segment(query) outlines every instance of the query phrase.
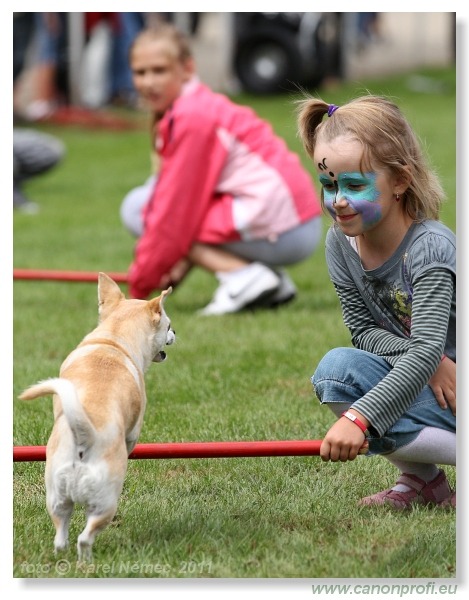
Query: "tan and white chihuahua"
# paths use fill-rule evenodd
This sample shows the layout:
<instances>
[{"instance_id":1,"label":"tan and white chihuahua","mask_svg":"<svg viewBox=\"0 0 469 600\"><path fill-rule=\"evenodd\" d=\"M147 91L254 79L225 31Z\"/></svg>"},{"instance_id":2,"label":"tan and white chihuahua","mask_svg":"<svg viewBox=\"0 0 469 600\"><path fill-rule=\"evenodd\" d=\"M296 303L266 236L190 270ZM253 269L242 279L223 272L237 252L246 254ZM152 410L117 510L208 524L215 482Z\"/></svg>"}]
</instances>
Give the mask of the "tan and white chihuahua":
<instances>
[{"instance_id":1,"label":"tan and white chihuahua","mask_svg":"<svg viewBox=\"0 0 469 600\"><path fill-rule=\"evenodd\" d=\"M108 525L116 513L118 500L122 490L129 455L137 442L142 426L146 403L144 374L152 362L160 362L166 359L164 347L175 342L175 335L164 309L164 301L171 288L149 301L126 298L116 283L104 273L99 273L98 289L99 311L99 324L71 353L62 364L59 377L46 380L30 387L18 397L23 400L29 400L42 396L53 394L54 424L47 446L45 475L47 508L56 529L54 544L55 552L68 546L68 530L75 503L85 505L87 514L86 526L79 536L77 546L79 560L91 560L92 546L97 534Z\"/></svg>"}]
</instances>

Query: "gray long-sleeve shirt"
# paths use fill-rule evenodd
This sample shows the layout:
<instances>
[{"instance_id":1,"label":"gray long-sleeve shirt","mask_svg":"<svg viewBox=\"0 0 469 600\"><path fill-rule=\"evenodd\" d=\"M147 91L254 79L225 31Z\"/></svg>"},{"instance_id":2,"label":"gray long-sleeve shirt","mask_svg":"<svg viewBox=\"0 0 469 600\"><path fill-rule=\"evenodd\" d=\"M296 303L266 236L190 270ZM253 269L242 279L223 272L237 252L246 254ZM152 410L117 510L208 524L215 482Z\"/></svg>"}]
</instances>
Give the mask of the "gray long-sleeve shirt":
<instances>
[{"instance_id":1,"label":"gray long-sleeve shirt","mask_svg":"<svg viewBox=\"0 0 469 600\"><path fill-rule=\"evenodd\" d=\"M454 233L441 222L428 220L412 224L397 250L382 266L372 270L365 270L356 251L348 239L335 224L331 227L326 236L326 257L330 276L340 300L344 321L351 333L353 345L382 357L394 367L388 375L374 388L353 404L368 420L380 436L404 413L433 375L444 353L456 362L456 253Z\"/></svg>"}]
</instances>

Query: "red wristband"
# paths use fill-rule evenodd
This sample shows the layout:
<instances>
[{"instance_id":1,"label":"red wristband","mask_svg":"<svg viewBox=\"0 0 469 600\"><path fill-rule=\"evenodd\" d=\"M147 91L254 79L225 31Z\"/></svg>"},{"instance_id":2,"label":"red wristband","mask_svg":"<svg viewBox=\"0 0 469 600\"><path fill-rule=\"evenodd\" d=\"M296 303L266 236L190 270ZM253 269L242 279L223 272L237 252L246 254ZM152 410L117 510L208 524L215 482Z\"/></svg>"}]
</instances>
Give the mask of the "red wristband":
<instances>
[{"instance_id":1,"label":"red wristband","mask_svg":"<svg viewBox=\"0 0 469 600\"><path fill-rule=\"evenodd\" d=\"M370 436L369 435L369 432L365 424L352 413L350 411L346 411L340 416L345 417L351 421L360 428L366 437Z\"/></svg>"},{"instance_id":2,"label":"red wristband","mask_svg":"<svg viewBox=\"0 0 469 600\"><path fill-rule=\"evenodd\" d=\"M440 363L443 362L444 359L448 357L444 354L443 354L441 358Z\"/></svg>"}]
</instances>

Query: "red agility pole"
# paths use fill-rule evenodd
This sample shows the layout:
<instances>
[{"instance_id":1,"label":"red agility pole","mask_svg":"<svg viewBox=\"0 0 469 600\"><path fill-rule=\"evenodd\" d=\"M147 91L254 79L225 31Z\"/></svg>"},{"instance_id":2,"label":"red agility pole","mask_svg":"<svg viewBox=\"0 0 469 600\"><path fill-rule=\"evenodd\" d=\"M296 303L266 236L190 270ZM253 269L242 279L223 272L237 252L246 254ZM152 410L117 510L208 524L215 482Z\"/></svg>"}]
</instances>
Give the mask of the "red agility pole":
<instances>
[{"instance_id":1,"label":"red agility pole","mask_svg":"<svg viewBox=\"0 0 469 600\"><path fill-rule=\"evenodd\" d=\"M97 283L98 279L98 272L86 271L67 271L55 270L21 269L13 269L13 278L16 280L39 280L85 282L93 282ZM127 274L120 272L105 272L117 283L127 283Z\"/></svg>"},{"instance_id":2,"label":"red agility pole","mask_svg":"<svg viewBox=\"0 0 469 600\"><path fill-rule=\"evenodd\" d=\"M169 443L157 443L137 444L128 458L133 459L166 459L189 458L213 458L246 457L291 456L318 456L322 440L305 440L293 441L261 441L209 442ZM13 462L45 461L46 457L46 446L17 446L13 448Z\"/></svg>"}]
</instances>

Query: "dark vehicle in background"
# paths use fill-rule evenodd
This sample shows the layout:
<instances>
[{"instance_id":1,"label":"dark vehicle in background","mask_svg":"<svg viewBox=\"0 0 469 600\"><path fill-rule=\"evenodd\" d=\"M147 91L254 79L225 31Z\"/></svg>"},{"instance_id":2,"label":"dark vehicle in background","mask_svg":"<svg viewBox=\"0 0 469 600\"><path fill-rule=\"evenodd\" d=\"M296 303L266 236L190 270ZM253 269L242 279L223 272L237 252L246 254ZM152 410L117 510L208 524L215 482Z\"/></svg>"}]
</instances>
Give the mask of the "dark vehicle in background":
<instances>
[{"instance_id":1,"label":"dark vehicle in background","mask_svg":"<svg viewBox=\"0 0 469 600\"><path fill-rule=\"evenodd\" d=\"M234 71L244 91L261 94L278 93L302 87L307 88L318 86L326 76L341 77L341 64L340 35L341 13L234 13L234 34L233 65Z\"/></svg>"}]
</instances>

